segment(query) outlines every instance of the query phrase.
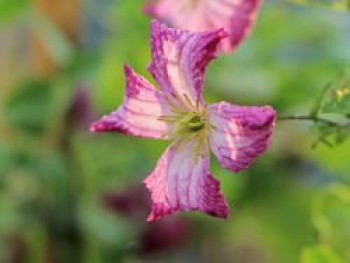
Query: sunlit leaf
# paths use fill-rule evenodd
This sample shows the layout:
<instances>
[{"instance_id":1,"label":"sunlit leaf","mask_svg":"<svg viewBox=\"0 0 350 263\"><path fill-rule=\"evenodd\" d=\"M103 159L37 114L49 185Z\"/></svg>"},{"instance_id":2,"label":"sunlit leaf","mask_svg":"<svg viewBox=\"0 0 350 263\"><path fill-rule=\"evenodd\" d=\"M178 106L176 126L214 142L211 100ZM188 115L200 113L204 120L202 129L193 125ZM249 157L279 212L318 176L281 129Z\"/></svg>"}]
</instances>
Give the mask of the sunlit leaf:
<instances>
[{"instance_id":1,"label":"sunlit leaf","mask_svg":"<svg viewBox=\"0 0 350 263\"><path fill-rule=\"evenodd\" d=\"M0 0L0 22L2 22L10 20L19 15L23 12L29 9L31 1L29 0Z\"/></svg>"},{"instance_id":2,"label":"sunlit leaf","mask_svg":"<svg viewBox=\"0 0 350 263\"><path fill-rule=\"evenodd\" d=\"M343 258L350 260L348 252L350 241L350 187L343 185L334 185L321 192L321 194L317 197L313 206L313 221L318 231L319 241L330 246L337 254Z\"/></svg>"},{"instance_id":3,"label":"sunlit leaf","mask_svg":"<svg viewBox=\"0 0 350 263\"><path fill-rule=\"evenodd\" d=\"M349 84L346 80L342 80L338 87L337 88L332 90L331 94L330 94L328 102L324 105L322 111L326 113L331 113L344 114L350 116L350 88Z\"/></svg>"},{"instance_id":4,"label":"sunlit leaf","mask_svg":"<svg viewBox=\"0 0 350 263\"><path fill-rule=\"evenodd\" d=\"M301 258L301 263L346 263L340 259L329 246L323 245L317 245L305 249L302 251Z\"/></svg>"}]
</instances>

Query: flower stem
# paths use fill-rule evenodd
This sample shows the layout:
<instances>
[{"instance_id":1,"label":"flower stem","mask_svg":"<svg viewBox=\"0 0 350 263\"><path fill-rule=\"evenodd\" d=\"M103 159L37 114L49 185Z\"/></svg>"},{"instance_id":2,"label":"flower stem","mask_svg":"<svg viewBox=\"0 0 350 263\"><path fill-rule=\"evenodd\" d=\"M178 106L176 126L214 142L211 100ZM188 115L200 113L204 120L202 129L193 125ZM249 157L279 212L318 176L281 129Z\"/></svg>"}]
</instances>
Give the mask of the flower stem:
<instances>
[{"instance_id":1,"label":"flower stem","mask_svg":"<svg viewBox=\"0 0 350 263\"><path fill-rule=\"evenodd\" d=\"M289 115L287 116L279 116L278 119L279 121L296 120L309 121L317 123L323 123L332 126L338 126L342 125L338 123L324 118L314 116L304 115Z\"/></svg>"}]
</instances>

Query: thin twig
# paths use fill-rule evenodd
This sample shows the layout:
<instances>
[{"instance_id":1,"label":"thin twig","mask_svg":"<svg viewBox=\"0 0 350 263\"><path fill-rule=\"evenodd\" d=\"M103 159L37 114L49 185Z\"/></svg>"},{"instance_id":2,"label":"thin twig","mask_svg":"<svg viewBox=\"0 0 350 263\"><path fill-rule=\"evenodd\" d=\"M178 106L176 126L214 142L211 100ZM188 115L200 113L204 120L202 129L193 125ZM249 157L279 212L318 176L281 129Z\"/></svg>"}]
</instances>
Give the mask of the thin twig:
<instances>
[{"instance_id":1,"label":"thin twig","mask_svg":"<svg viewBox=\"0 0 350 263\"><path fill-rule=\"evenodd\" d=\"M327 124L331 126L342 126L342 125L336 122L323 118L311 116L305 115L291 115L287 116L280 116L279 115L278 120L283 121L290 120L294 120L311 121L317 123L322 123Z\"/></svg>"}]
</instances>

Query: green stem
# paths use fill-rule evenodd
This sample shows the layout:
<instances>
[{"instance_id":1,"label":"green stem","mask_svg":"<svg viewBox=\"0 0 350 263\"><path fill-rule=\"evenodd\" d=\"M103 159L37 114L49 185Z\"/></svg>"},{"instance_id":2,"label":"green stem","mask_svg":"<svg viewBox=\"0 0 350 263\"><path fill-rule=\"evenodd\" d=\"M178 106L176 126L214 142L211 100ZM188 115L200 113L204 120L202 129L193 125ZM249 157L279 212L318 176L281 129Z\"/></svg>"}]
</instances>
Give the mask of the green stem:
<instances>
[{"instance_id":1,"label":"green stem","mask_svg":"<svg viewBox=\"0 0 350 263\"><path fill-rule=\"evenodd\" d=\"M278 117L278 120L281 121L294 120L311 121L317 123L323 123L332 126L340 126L342 125L338 123L327 119L314 116L302 115L291 115L287 116L282 116Z\"/></svg>"}]
</instances>

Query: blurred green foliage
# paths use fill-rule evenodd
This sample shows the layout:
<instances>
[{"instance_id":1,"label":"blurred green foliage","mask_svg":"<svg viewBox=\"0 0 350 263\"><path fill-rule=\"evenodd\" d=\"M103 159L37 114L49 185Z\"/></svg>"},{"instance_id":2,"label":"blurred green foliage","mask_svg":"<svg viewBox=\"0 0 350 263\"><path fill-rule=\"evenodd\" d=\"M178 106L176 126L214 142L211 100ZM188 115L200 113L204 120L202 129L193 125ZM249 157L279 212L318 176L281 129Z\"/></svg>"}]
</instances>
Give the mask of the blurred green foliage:
<instances>
[{"instance_id":1,"label":"blurred green foliage","mask_svg":"<svg viewBox=\"0 0 350 263\"><path fill-rule=\"evenodd\" d=\"M32 82L30 83L26 83L12 94L8 99L5 112L7 119L8 123L16 129L25 133L43 133L47 125L48 120L49 116L50 98L50 90L46 83L38 83Z\"/></svg>"},{"instance_id":2,"label":"blurred green foliage","mask_svg":"<svg viewBox=\"0 0 350 263\"><path fill-rule=\"evenodd\" d=\"M350 241L350 191L349 187L338 184L337 185L333 185L327 188L316 197L313 206L313 222L317 230L318 240L319 244L305 249L302 254L302 262L308 263L317 262L348 262L350 259L350 251L348 245Z\"/></svg>"},{"instance_id":3,"label":"blurred green foliage","mask_svg":"<svg viewBox=\"0 0 350 263\"><path fill-rule=\"evenodd\" d=\"M297 4L308 5L321 6L337 10L345 11L350 10L350 1L348 0L291 0L292 2Z\"/></svg>"},{"instance_id":4,"label":"blurred green foliage","mask_svg":"<svg viewBox=\"0 0 350 263\"><path fill-rule=\"evenodd\" d=\"M301 262L304 263L339 263L344 262L340 259L339 259L329 247L324 245L317 245L319 246L314 246L303 250L302 255Z\"/></svg>"},{"instance_id":5,"label":"blurred green foliage","mask_svg":"<svg viewBox=\"0 0 350 263\"><path fill-rule=\"evenodd\" d=\"M30 0L0 0L0 22L4 22L9 21L16 18L21 14L26 11L27 11L30 6L31 2Z\"/></svg>"}]
</instances>

